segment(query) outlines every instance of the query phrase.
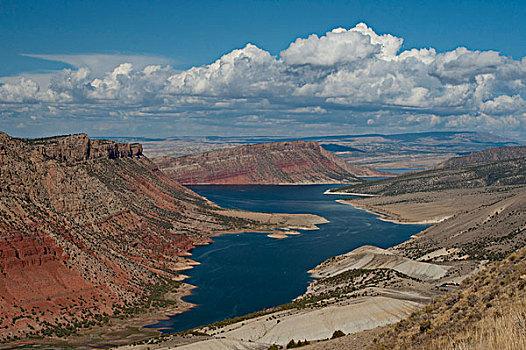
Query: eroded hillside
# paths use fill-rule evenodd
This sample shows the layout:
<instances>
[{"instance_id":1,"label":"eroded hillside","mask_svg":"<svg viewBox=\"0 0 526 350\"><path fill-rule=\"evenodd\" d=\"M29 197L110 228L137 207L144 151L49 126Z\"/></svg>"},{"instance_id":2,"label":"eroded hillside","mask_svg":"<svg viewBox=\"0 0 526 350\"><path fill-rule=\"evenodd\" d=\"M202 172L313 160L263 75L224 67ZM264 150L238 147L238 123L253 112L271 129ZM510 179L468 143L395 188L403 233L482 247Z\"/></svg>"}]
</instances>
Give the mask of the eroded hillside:
<instances>
[{"instance_id":1,"label":"eroded hillside","mask_svg":"<svg viewBox=\"0 0 526 350\"><path fill-rule=\"evenodd\" d=\"M387 174L369 168L352 165L337 157L330 152L325 150L316 142L296 141L292 142L282 142L247 145L195 155L174 158L168 157L157 158L155 161L167 176L183 184L298 184L360 182L357 177L365 177L386 176Z\"/></svg>"},{"instance_id":2,"label":"eroded hillside","mask_svg":"<svg viewBox=\"0 0 526 350\"><path fill-rule=\"evenodd\" d=\"M0 322L0 341L30 335L68 335L79 329L107 322L110 316L129 315L151 307L173 305L162 297L165 292L176 292L180 286L178 270L188 267L188 251L196 245L210 242L210 236L225 231L268 228L286 223L287 218L275 217L271 224L262 224L256 216L242 218L232 211L221 213L222 209L168 178L150 161L143 155L140 144L119 144L111 141L91 140L84 134L33 140L12 138L4 133L0 133Z\"/></svg>"}]
</instances>

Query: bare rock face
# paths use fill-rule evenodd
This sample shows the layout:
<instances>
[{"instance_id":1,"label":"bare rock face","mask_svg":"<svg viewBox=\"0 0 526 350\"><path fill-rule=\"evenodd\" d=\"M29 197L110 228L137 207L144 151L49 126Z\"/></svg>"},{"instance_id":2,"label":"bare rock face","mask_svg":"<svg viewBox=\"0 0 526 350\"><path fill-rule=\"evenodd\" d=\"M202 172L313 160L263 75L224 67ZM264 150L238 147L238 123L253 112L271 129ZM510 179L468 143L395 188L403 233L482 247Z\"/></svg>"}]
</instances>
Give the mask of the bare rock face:
<instances>
[{"instance_id":1,"label":"bare rock face","mask_svg":"<svg viewBox=\"0 0 526 350\"><path fill-rule=\"evenodd\" d=\"M294 141L246 145L234 148L175 158L165 157L153 159L159 167L172 179L184 184L297 184L359 182L358 176L381 176L386 175L369 168L356 166L347 163L330 152L325 150L316 142Z\"/></svg>"},{"instance_id":2,"label":"bare rock face","mask_svg":"<svg viewBox=\"0 0 526 350\"><path fill-rule=\"evenodd\" d=\"M102 158L112 159L137 156L142 156L142 145L138 144L132 144L120 143L104 140L92 140L85 134L78 134L65 137L58 137L30 140L31 143L36 146L37 152L48 158L70 163Z\"/></svg>"},{"instance_id":3,"label":"bare rock face","mask_svg":"<svg viewBox=\"0 0 526 350\"><path fill-rule=\"evenodd\" d=\"M233 228L244 223L215 213L218 208L198 195L166 177L152 162L142 155L142 147L137 144L131 145L102 140L92 140L85 134L39 139L17 139L0 132L0 341L28 335L48 335L65 327L99 324L104 316L120 312L133 305L147 305L149 292L156 286L167 285L168 281L176 279L184 256L194 245L210 241L210 233Z\"/></svg>"}]
</instances>

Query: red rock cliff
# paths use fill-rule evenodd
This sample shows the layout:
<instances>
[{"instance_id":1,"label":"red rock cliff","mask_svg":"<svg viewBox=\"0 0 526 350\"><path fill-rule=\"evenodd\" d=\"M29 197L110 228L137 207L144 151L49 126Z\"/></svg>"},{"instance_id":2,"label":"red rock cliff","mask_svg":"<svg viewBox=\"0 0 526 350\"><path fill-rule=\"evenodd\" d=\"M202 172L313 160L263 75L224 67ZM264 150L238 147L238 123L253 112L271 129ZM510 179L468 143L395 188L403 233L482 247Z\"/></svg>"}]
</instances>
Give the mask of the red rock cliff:
<instances>
[{"instance_id":1,"label":"red rock cliff","mask_svg":"<svg viewBox=\"0 0 526 350\"><path fill-rule=\"evenodd\" d=\"M92 140L85 134L78 134L65 137L55 137L40 139L36 139L29 141L34 145L39 153L46 157L55 159L64 162L77 162L102 158L113 159L127 157L142 156L142 145L138 144L117 143L105 140Z\"/></svg>"},{"instance_id":2,"label":"red rock cliff","mask_svg":"<svg viewBox=\"0 0 526 350\"><path fill-rule=\"evenodd\" d=\"M211 232L233 228L232 218L224 218L214 211L218 208L198 195L166 177L154 164L141 154L141 146L121 144L109 141L91 140L85 134L43 139L17 139L0 132L0 341L15 336L40 335L47 330L89 322L100 323L101 316L122 310L125 306L138 305L147 301L151 287L164 284L175 277L185 254L197 243L208 242Z\"/></svg>"},{"instance_id":3,"label":"red rock cliff","mask_svg":"<svg viewBox=\"0 0 526 350\"><path fill-rule=\"evenodd\" d=\"M165 157L153 159L156 163L169 177L183 184L293 184L359 182L358 176L377 176L375 171L369 168L351 165L322 148L317 142L294 141L292 142L262 143L208 152L201 154L175 158Z\"/></svg>"}]
</instances>

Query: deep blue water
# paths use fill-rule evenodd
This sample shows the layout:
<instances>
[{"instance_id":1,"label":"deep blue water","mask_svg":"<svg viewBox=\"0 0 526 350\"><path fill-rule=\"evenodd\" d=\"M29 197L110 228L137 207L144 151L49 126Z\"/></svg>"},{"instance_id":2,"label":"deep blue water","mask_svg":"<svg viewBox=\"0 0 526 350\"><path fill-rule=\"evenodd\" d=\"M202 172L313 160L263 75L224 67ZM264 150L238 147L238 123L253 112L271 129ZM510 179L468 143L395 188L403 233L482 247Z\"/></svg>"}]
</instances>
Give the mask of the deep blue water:
<instances>
[{"instance_id":1,"label":"deep blue water","mask_svg":"<svg viewBox=\"0 0 526 350\"><path fill-rule=\"evenodd\" d=\"M320 229L315 231L304 231L299 235L280 240L272 239L261 233L247 233L218 236L211 245L197 247L192 252L192 258L202 264L184 272L191 277L185 281L198 287L185 300L198 305L189 311L162 321L152 327L163 328L165 332L180 331L288 302L303 293L311 279L307 271L329 257L347 252L364 244L369 244L386 248L400 243L426 227L419 225L398 225L378 220L376 216L335 201L350 196L324 195L323 192L335 185L289 186L191 186L193 190L223 207L263 212L310 213L325 217L331 223L319 225Z\"/></svg>"}]
</instances>

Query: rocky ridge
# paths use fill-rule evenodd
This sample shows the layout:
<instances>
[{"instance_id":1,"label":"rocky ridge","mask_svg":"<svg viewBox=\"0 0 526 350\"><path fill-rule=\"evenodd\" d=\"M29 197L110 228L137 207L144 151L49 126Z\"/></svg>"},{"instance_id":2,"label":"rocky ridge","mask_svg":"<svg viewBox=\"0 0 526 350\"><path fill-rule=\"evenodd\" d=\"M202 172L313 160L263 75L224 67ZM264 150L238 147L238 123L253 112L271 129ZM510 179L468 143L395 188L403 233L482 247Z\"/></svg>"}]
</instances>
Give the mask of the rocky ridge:
<instances>
[{"instance_id":1,"label":"rocky ridge","mask_svg":"<svg viewBox=\"0 0 526 350\"><path fill-rule=\"evenodd\" d=\"M493 148L457 157L454 157L433 167L433 169L447 169L471 165L494 162L517 159L526 157L526 146L516 146L514 147L501 147Z\"/></svg>"},{"instance_id":2,"label":"rocky ridge","mask_svg":"<svg viewBox=\"0 0 526 350\"><path fill-rule=\"evenodd\" d=\"M210 243L210 236L219 232L259 227L257 221L221 214L220 208L165 176L152 162L142 155L140 144L121 144L110 141L92 140L85 134L39 139L17 139L0 132L0 340L11 340L29 335L37 336L68 335L79 329L107 322L110 316L131 315L143 309L172 304L162 298L163 292L178 290L179 268L187 266L187 252L197 244Z\"/></svg>"},{"instance_id":3,"label":"rocky ridge","mask_svg":"<svg viewBox=\"0 0 526 350\"><path fill-rule=\"evenodd\" d=\"M157 165L172 179L184 184L302 184L325 183L360 182L357 177L372 177L385 176L389 174L369 168L349 164L324 149L315 141L293 141L286 142L262 143L242 146L175 158L169 157L163 157L154 159Z\"/></svg>"},{"instance_id":4,"label":"rocky ridge","mask_svg":"<svg viewBox=\"0 0 526 350\"><path fill-rule=\"evenodd\" d=\"M391 196L412 193L422 193L434 191L443 191L461 189L478 189L496 186L522 186L526 184L526 158L516 158L513 159L441 169L432 169L424 171L409 173L393 178L347 186L330 190L329 192L352 193L358 193L377 196Z\"/></svg>"},{"instance_id":5,"label":"rocky ridge","mask_svg":"<svg viewBox=\"0 0 526 350\"><path fill-rule=\"evenodd\" d=\"M36 152L40 153L46 158L51 158L63 162L70 163L103 158L112 159L138 156L142 156L142 145L138 143L118 143L106 140L91 140L87 134L78 134L65 137L55 137L36 139L29 139L24 141L35 147Z\"/></svg>"}]
</instances>

